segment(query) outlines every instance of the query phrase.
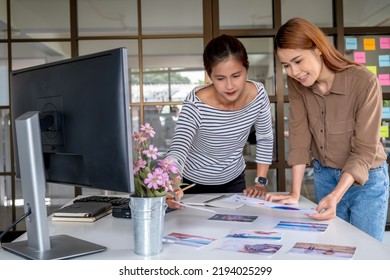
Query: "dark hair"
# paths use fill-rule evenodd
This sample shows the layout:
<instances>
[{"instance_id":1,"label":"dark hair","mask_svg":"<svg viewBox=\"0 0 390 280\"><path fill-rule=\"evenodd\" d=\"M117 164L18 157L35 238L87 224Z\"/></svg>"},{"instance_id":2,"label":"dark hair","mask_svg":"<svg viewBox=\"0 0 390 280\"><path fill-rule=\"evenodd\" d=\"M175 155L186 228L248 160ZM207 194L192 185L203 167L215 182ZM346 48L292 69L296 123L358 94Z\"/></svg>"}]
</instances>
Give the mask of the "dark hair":
<instances>
[{"instance_id":1,"label":"dark hair","mask_svg":"<svg viewBox=\"0 0 390 280\"><path fill-rule=\"evenodd\" d=\"M224 34L220 35L221 36L216 37L209 42L206 46L203 53L203 59L204 67L206 71L209 76L211 75L212 69L216 64L230 57L231 56L241 62L244 67L248 70L249 64L247 53L245 48L243 44L239 40L232 36Z\"/></svg>"},{"instance_id":2,"label":"dark hair","mask_svg":"<svg viewBox=\"0 0 390 280\"><path fill-rule=\"evenodd\" d=\"M338 72L353 65L361 65L343 56L329 41L324 33L315 25L304 19L295 17L289 20L283 25L281 26L276 35L274 42L274 49L276 54L278 49L311 49L318 48L322 54L323 60L326 67L333 71Z\"/></svg>"}]
</instances>

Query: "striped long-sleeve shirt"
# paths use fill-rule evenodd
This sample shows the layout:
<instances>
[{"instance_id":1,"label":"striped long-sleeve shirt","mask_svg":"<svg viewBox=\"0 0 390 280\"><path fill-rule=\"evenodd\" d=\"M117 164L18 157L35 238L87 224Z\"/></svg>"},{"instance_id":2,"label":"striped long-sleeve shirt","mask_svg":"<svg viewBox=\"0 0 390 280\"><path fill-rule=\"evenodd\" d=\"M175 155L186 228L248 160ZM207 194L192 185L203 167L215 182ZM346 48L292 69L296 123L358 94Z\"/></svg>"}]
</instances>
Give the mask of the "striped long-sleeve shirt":
<instances>
[{"instance_id":1,"label":"striped long-sleeve shirt","mask_svg":"<svg viewBox=\"0 0 390 280\"><path fill-rule=\"evenodd\" d=\"M175 129L175 133L167 156L175 161L182 175L193 182L206 185L219 185L229 182L239 176L245 170L245 161L243 155L243 149L247 141L252 125L255 125L256 133L256 163L272 164L273 137L271 113L269 100L263 85L257 82L253 82L258 91L257 97L241 109L232 111L218 109L204 103L196 96L196 92L207 85L194 88L184 100L182 109Z\"/></svg>"}]
</instances>

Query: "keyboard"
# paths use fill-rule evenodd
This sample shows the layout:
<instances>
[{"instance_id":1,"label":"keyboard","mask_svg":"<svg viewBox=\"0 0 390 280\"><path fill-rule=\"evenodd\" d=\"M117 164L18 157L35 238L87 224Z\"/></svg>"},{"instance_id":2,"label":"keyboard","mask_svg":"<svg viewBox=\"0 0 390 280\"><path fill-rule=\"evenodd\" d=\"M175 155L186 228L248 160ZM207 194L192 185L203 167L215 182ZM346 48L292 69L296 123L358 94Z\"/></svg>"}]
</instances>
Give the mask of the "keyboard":
<instances>
[{"instance_id":1,"label":"keyboard","mask_svg":"<svg viewBox=\"0 0 390 280\"><path fill-rule=\"evenodd\" d=\"M130 198L114 196L88 196L82 198L76 199L72 202L106 202L111 203L112 207L112 216L118 218L131 218L131 213L129 205ZM172 208L167 208L166 213L172 212L173 211L177 209Z\"/></svg>"},{"instance_id":2,"label":"keyboard","mask_svg":"<svg viewBox=\"0 0 390 280\"><path fill-rule=\"evenodd\" d=\"M74 203L77 202L103 202L112 203L110 204L114 207L119 206L128 205L129 203L130 198L114 196L89 196L81 198L80 198L73 201Z\"/></svg>"}]
</instances>

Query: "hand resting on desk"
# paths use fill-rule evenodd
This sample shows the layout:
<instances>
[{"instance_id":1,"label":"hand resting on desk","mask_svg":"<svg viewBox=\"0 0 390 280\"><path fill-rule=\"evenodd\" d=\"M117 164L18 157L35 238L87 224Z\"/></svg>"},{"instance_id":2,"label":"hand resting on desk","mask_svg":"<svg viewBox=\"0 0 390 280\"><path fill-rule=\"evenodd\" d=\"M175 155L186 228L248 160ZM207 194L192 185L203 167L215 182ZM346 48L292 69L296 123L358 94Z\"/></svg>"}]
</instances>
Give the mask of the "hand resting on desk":
<instances>
[{"instance_id":1,"label":"hand resting on desk","mask_svg":"<svg viewBox=\"0 0 390 280\"><path fill-rule=\"evenodd\" d=\"M267 194L267 190L265 186L257 184L255 184L251 186L246 188L243 192L244 195L253 198L259 198L264 196Z\"/></svg>"}]
</instances>

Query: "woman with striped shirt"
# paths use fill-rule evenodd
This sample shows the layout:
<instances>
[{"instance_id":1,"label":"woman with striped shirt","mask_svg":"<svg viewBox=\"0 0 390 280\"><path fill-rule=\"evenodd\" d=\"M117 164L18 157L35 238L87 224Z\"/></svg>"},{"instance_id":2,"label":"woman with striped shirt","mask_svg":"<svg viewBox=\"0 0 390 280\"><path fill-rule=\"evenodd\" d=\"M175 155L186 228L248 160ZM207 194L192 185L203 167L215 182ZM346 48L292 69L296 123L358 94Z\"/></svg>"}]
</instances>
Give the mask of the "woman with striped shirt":
<instances>
[{"instance_id":1,"label":"woman with striped shirt","mask_svg":"<svg viewBox=\"0 0 390 280\"><path fill-rule=\"evenodd\" d=\"M239 40L231 36L222 35L210 41L204 50L203 59L205 69L212 83L194 88L185 99L183 105L167 157L174 161L182 174L184 183L196 183L196 186L186 191L186 193L238 193L243 192L246 196L257 197L266 194L267 172L272 161L273 143L273 136L271 115L269 99L262 83L247 80L249 62L245 48ZM256 151L257 177L259 181L246 188L244 175L245 167L245 161L243 155L243 149L247 141L252 125L256 130Z\"/></svg>"}]
</instances>

